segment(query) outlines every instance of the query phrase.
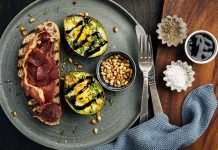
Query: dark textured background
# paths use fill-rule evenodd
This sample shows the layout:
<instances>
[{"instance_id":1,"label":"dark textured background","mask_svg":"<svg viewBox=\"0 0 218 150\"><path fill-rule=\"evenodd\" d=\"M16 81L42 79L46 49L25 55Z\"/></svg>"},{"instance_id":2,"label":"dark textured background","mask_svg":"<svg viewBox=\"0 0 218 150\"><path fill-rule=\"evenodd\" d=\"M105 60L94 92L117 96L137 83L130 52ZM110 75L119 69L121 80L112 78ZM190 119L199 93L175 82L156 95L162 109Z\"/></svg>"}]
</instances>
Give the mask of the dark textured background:
<instances>
[{"instance_id":1,"label":"dark textured background","mask_svg":"<svg viewBox=\"0 0 218 150\"><path fill-rule=\"evenodd\" d=\"M163 3L163 1L161 0L114 0L120 4L132 14L145 29L148 33L152 35L154 42L152 43L156 43L155 40L157 35L155 33L156 28L156 24L160 21ZM9 121L4 113L0 107L0 150L40 150L48 150L48 148L46 148L30 140L20 133ZM0 36L1 36L7 26L16 14L29 4L35 0L0 0ZM156 45L154 45L154 46L156 50Z\"/></svg>"}]
</instances>

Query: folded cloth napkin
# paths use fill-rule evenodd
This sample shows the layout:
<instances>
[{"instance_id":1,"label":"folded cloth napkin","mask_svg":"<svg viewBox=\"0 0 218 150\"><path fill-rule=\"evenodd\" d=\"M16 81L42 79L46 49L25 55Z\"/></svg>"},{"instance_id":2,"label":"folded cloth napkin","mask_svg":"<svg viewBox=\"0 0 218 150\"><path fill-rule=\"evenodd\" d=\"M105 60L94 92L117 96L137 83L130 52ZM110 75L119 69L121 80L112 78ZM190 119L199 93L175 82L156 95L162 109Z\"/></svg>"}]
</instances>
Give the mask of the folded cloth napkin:
<instances>
[{"instance_id":1,"label":"folded cloth napkin","mask_svg":"<svg viewBox=\"0 0 218 150\"><path fill-rule=\"evenodd\" d=\"M192 144L201 136L208 126L211 119L217 106L217 101L213 89L213 85L204 85L197 88L190 92L183 103L182 110L182 116L183 126L179 127L180 126L171 125L166 115L161 113L155 114L154 118L146 122L128 130L120 135L117 140L109 144L95 148L95 150L175 150Z\"/></svg>"}]
</instances>

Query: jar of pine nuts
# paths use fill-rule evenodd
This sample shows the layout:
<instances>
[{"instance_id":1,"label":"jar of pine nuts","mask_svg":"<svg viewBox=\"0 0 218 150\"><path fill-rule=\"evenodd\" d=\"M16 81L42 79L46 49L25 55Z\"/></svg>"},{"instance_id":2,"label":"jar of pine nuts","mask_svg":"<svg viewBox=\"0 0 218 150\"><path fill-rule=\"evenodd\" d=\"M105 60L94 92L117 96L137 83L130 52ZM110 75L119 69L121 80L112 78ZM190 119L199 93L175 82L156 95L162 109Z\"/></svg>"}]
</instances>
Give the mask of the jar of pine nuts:
<instances>
[{"instance_id":1,"label":"jar of pine nuts","mask_svg":"<svg viewBox=\"0 0 218 150\"><path fill-rule=\"evenodd\" d=\"M122 52L111 52L102 57L98 63L96 72L99 81L106 89L114 91L120 91L125 89L133 82L136 75L136 67L134 62L132 58L128 55Z\"/></svg>"}]
</instances>

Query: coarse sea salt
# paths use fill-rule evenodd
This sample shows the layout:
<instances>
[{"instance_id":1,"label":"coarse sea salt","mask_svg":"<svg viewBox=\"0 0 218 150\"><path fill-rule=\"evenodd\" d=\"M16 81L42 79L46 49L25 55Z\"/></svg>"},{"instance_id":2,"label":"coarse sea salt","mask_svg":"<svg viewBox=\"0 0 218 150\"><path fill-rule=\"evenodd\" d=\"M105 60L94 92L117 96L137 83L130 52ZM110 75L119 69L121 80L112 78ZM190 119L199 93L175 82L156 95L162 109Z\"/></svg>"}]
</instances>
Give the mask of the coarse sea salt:
<instances>
[{"instance_id":1,"label":"coarse sea salt","mask_svg":"<svg viewBox=\"0 0 218 150\"><path fill-rule=\"evenodd\" d=\"M168 78L172 83L173 84L178 87L182 88L186 86L186 82L188 78L187 72L183 69L183 67L177 65L173 65L167 69L166 72L165 72L168 77Z\"/></svg>"},{"instance_id":2,"label":"coarse sea salt","mask_svg":"<svg viewBox=\"0 0 218 150\"><path fill-rule=\"evenodd\" d=\"M166 66L167 69L163 72L165 76L163 79L165 82L166 80L166 85L167 87L171 87L171 90L177 90L177 92L181 92L182 90L186 91L188 87L190 87L192 86L192 82L195 80L194 77L195 72L192 70L192 66L189 66L187 62L183 62L180 60L179 60L176 62L172 61L171 64Z\"/></svg>"}]
</instances>

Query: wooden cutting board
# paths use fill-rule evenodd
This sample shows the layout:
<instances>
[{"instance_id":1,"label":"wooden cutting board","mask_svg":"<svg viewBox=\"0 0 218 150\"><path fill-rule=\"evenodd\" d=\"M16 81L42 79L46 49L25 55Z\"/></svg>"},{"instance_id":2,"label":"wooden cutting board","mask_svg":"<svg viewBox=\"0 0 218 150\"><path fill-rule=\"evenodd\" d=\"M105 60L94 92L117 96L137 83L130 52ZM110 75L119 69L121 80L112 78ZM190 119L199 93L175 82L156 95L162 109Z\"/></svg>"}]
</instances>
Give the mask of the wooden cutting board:
<instances>
[{"instance_id":1,"label":"wooden cutting board","mask_svg":"<svg viewBox=\"0 0 218 150\"><path fill-rule=\"evenodd\" d=\"M214 89L218 99L218 55L213 62L207 63L209 64L200 65L193 63L186 57L184 49L184 44L174 47L169 48L165 45L162 45L159 40L156 61L156 72L157 76L158 90L161 100L164 112L169 116L169 119L172 124L181 125L181 108L183 101L185 97L192 89L204 84L211 83L214 85ZM182 18L187 23L188 31L188 35L194 31L202 29L211 32L218 39L218 0L165 0L164 3L162 16L164 17L168 15L176 15ZM166 84L163 80L163 72L165 69L166 65L170 64L173 59L175 61L179 59L188 62L188 64L192 65L195 72L196 72L195 79L192 87L185 92L178 93L174 91L173 92L168 88L164 85ZM218 109L217 109L212 119L208 128L204 134L200 138L196 143L185 149L194 150L218 150Z\"/></svg>"}]
</instances>

